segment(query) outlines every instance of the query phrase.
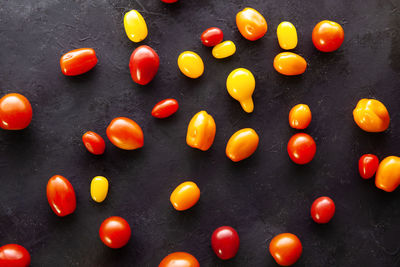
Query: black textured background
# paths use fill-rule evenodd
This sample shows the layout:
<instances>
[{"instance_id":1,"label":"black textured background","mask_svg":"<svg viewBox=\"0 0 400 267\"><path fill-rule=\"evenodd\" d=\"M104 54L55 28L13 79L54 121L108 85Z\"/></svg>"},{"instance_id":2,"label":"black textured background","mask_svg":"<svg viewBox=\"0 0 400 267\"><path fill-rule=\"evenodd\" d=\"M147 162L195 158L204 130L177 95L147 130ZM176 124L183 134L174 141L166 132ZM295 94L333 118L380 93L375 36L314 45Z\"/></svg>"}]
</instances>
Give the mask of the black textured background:
<instances>
[{"instance_id":1,"label":"black textured background","mask_svg":"<svg viewBox=\"0 0 400 267\"><path fill-rule=\"evenodd\" d=\"M25 130L16 132L0 131L0 244L18 243L26 247L32 255L32 266L157 266L164 256L174 251L185 251L194 255L203 266L276 266L267 249L271 237L282 232L292 232L300 237L305 251L296 266L400 266L400 189L389 194L376 188L373 180L365 181L358 176L357 160L363 153L375 153L381 158L391 155L399 155L400 137L400 3L396 0L318 0L296 1L182 0L171 6L156 0L116 1L97 0L77 1L49 0L1 0L0 5L0 93L18 92L24 94L32 103L34 114L31 125ZM80 138L86 130L96 131L105 138L106 125L116 116L126 116L135 120L144 129L145 145L138 151L124 151L114 147L108 140L105 155L98 157L86 152ZM308 103L313 113L312 123L306 131L316 139L318 153L310 165L298 166L291 162L286 152L287 141L296 131L289 127L287 120L289 109L297 103ZM280 50L276 37L276 27L283 20L291 21L298 29L299 43L295 51L304 56L310 65L301 77L283 77L272 68L273 59ZM366 97L378 98L387 106L392 118L390 128L382 134L372 134L361 131L352 120L352 111L359 99ZM48 206L45 190L48 179L55 174L61 174L71 181L77 194L77 208L74 215L59 219ZM225 84L227 75L238 66L250 69L256 77L255 112L247 115L226 91ZM208 152L202 152L188 147L185 142L187 124L194 114L203 109L214 116L217 126L216 142ZM136 47L148 43L160 56L160 69L154 80L147 86L137 86L131 79L128 66L129 56ZM260 134L260 144L255 154L248 160L235 164L225 157L225 145L231 134L244 127L253 127ZM100 60L95 69L80 77L66 77L61 74L58 60L64 52L81 47L93 47ZM324 18L339 22L345 30L345 41L338 52L324 54L317 51L311 42L311 33L315 24ZM130 223L133 235L126 247L116 251L105 247L98 237L98 230L102 220L113 215L123 216ZM241 240L239 252L233 260L224 263L216 257L209 246L212 230L223 225L230 225L237 229ZM235 13L247 6L255 8L265 16L269 26L266 36L254 43L242 38L235 25ZM212 26L220 27L224 32L225 40L233 40L237 46L236 55L224 60L213 59L210 48L202 46L199 37L203 30ZM187 180L194 180L202 191L199 203L187 212L176 212L169 203L169 195L178 184ZM142 42L136 45L126 37L123 26L123 14L131 9L139 9L147 22L150 35ZM192 80L182 75L177 68L177 56L184 50L196 51L204 60L205 72L201 78ZM316 225L309 216L312 200L325 194L335 200L337 213L328 225ZM181 109L171 118L163 120L152 119L150 112L155 103L167 97L177 98ZM89 192L90 180L97 175L103 175L111 181L109 195L104 203L98 204L91 200Z\"/></svg>"}]
</instances>

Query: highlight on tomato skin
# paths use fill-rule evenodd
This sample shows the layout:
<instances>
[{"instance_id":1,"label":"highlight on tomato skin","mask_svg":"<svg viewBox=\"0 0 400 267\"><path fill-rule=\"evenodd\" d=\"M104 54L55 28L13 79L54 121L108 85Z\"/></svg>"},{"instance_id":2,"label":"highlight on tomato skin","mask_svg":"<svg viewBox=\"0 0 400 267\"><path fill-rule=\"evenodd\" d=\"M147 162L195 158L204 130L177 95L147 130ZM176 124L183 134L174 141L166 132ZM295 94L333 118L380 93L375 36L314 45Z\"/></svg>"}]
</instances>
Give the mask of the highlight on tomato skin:
<instances>
[{"instance_id":1,"label":"highlight on tomato skin","mask_svg":"<svg viewBox=\"0 0 400 267\"><path fill-rule=\"evenodd\" d=\"M84 145L89 152L95 155L100 155L104 153L105 149L105 142L103 138L98 134L94 132L90 131L88 131L82 136L82 140L84 144Z\"/></svg>"},{"instance_id":2,"label":"highlight on tomato skin","mask_svg":"<svg viewBox=\"0 0 400 267\"><path fill-rule=\"evenodd\" d=\"M75 76L80 75L87 72L96 66L98 60L96 56L95 50L91 48L81 48L79 49L71 50L62 56L60 60L60 65L62 73L67 76Z\"/></svg>"},{"instance_id":3,"label":"highlight on tomato skin","mask_svg":"<svg viewBox=\"0 0 400 267\"><path fill-rule=\"evenodd\" d=\"M47 186L46 191L48 202L51 208L56 215L62 217L66 216L73 213L76 208L76 196L73 187L69 181L64 177L60 175L55 175L49 179Z\"/></svg>"},{"instance_id":4,"label":"highlight on tomato skin","mask_svg":"<svg viewBox=\"0 0 400 267\"><path fill-rule=\"evenodd\" d=\"M31 258L30 254L25 247L22 246L17 244L8 244L1 247L0 248L0 266L5 267L27 267L29 266L31 262Z\"/></svg>"},{"instance_id":5,"label":"highlight on tomato skin","mask_svg":"<svg viewBox=\"0 0 400 267\"><path fill-rule=\"evenodd\" d=\"M178 110L179 106L178 101L174 99L170 98L169 99L165 99L157 103L153 108L151 113L153 117L158 118L160 119L169 117L171 116Z\"/></svg>"},{"instance_id":6,"label":"highlight on tomato skin","mask_svg":"<svg viewBox=\"0 0 400 267\"><path fill-rule=\"evenodd\" d=\"M30 125L32 118L32 108L30 103L28 99L24 96L20 94L16 93L11 93L3 96L0 100L0 128L7 130L20 130L24 129Z\"/></svg>"}]
</instances>

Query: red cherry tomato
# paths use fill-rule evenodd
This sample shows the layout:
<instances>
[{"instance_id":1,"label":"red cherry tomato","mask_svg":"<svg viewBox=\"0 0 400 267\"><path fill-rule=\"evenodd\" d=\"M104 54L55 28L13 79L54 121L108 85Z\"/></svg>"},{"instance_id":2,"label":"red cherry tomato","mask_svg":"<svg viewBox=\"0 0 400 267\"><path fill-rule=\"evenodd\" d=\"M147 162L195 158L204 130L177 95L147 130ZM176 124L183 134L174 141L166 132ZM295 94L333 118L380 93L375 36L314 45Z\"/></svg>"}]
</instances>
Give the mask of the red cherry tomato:
<instances>
[{"instance_id":1,"label":"red cherry tomato","mask_svg":"<svg viewBox=\"0 0 400 267\"><path fill-rule=\"evenodd\" d=\"M74 76L82 74L87 72L93 68L97 64L98 60L95 53L94 49L90 48L79 48L81 49L76 49L68 52L61 57L60 62L60 66L63 74L67 76Z\"/></svg>"},{"instance_id":2,"label":"red cherry tomato","mask_svg":"<svg viewBox=\"0 0 400 267\"><path fill-rule=\"evenodd\" d=\"M178 1L179 0L161 0L162 2L167 3L174 3Z\"/></svg>"},{"instance_id":3,"label":"red cherry tomato","mask_svg":"<svg viewBox=\"0 0 400 267\"><path fill-rule=\"evenodd\" d=\"M32 108L30 103L27 98L20 94L16 93L11 93L4 96L0 99L0 128L7 130L20 130L26 128L30 124L32 117Z\"/></svg>"},{"instance_id":4,"label":"red cherry tomato","mask_svg":"<svg viewBox=\"0 0 400 267\"><path fill-rule=\"evenodd\" d=\"M76 208L76 198L74 190L70 182L64 177L60 175L55 175L49 179L47 186L47 196L48 202L51 208L55 214L61 217L68 215L74 212Z\"/></svg>"},{"instance_id":5,"label":"red cherry tomato","mask_svg":"<svg viewBox=\"0 0 400 267\"><path fill-rule=\"evenodd\" d=\"M222 30L216 27L212 27L207 29L202 33L201 38L202 44L208 47L211 47L216 45L222 42L223 38L223 34Z\"/></svg>"},{"instance_id":6,"label":"red cherry tomato","mask_svg":"<svg viewBox=\"0 0 400 267\"><path fill-rule=\"evenodd\" d=\"M313 203L311 207L311 214L312 218L316 223L323 224L327 223L331 220L334 215L335 211L335 205L332 199L328 197L318 197Z\"/></svg>"},{"instance_id":7,"label":"red cherry tomato","mask_svg":"<svg viewBox=\"0 0 400 267\"><path fill-rule=\"evenodd\" d=\"M105 144L104 140L101 136L94 132L90 131L88 131L82 136L82 140L85 146L89 152L95 155L100 155L104 153L105 149Z\"/></svg>"},{"instance_id":8,"label":"red cherry tomato","mask_svg":"<svg viewBox=\"0 0 400 267\"><path fill-rule=\"evenodd\" d=\"M29 266L31 261L31 257L29 253L24 247L17 244L8 244L1 247L0 248L0 266L3 267L25 267Z\"/></svg>"},{"instance_id":9,"label":"red cherry tomato","mask_svg":"<svg viewBox=\"0 0 400 267\"><path fill-rule=\"evenodd\" d=\"M126 245L130 239L131 235L131 229L129 225L126 220L120 217L116 216L112 216L103 221L100 227L99 234L102 241L105 245L111 248L117 249L122 247Z\"/></svg>"},{"instance_id":10,"label":"red cherry tomato","mask_svg":"<svg viewBox=\"0 0 400 267\"><path fill-rule=\"evenodd\" d=\"M364 154L359 160L359 172L361 177L365 179L368 179L373 177L377 170L379 165L379 161L378 157L372 154Z\"/></svg>"},{"instance_id":11,"label":"red cherry tomato","mask_svg":"<svg viewBox=\"0 0 400 267\"><path fill-rule=\"evenodd\" d=\"M157 103L153 108L151 113L153 117L158 118L164 118L168 117L172 115L178 110L179 106L177 100L173 99L166 99Z\"/></svg>"},{"instance_id":12,"label":"red cherry tomato","mask_svg":"<svg viewBox=\"0 0 400 267\"><path fill-rule=\"evenodd\" d=\"M292 265L297 262L300 257L302 253L302 246L301 242L297 236L293 234L289 233L283 233L276 236L271 240L269 248L270 253L278 264L282 266L288 266Z\"/></svg>"},{"instance_id":13,"label":"red cherry tomato","mask_svg":"<svg viewBox=\"0 0 400 267\"><path fill-rule=\"evenodd\" d=\"M145 85L149 83L153 79L157 72L159 67L159 57L157 53L150 47L146 45L142 45L135 49L132 54L130 58L129 66L131 75L133 81L141 85Z\"/></svg>"},{"instance_id":14,"label":"red cherry tomato","mask_svg":"<svg viewBox=\"0 0 400 267\"><path fill-rule=\"evenodd\" d=\"M332 52L336 50L340 47L343 42L344 38L344 32L342 27L338 23L331 21L325 20L318 23L314 28L312 34L312 40L314 44L317 49L323 52Z\"/></svg>"},{"instance_id":15,"label":"red cherry tomato","mask_svg":"<svg viewBox=\"0 0 400 267\"><path fill-rule=\"evenodd\" d=\"M288 153L292 161L298 164L307 164L313 159L316 152L316 144L312 137L310 135L303 133L299 133L292 136L288 143L287 148Z\"/></svg>"},{"instance_id":16,"label":"red cherry tomato","mask_svg":"<svg viewBox=\"0 0 400 267\"><path fill-rule=\"evenodd\" d=\"M144 143L144 139L142 130L140 126L134 121L128 118L122 117L118 117L113 119L107 128L106 132L109 139L114 145L122 149L129 150L133 150L142 147Z\"/></svg>"},{"instance_id":17,"label":"red cherry tomato","mask_svg":"<svg viewBox=\"0 0 400 267\"><path fill-rule=\"evenodd\" d=\"M223 226L218 228L213 232L211 241L212 247L216 255L220 258L224 260L231 259L236 255L239 248L239 243L240 243L238 234L234 228L227 226Z\"/></svg>"},{"instance_id":18,"label":"red cherry tomato","mask_svg":"<svg viewBox=\"0 0 400 267\"><path fill-rule=\"evenodd\" d=\"M160 262L159 267L200 267L200 265L196 258L190 254L185 252L174 252L176 253L172 253L167 256Z\"/></svg>"}]
</instances>

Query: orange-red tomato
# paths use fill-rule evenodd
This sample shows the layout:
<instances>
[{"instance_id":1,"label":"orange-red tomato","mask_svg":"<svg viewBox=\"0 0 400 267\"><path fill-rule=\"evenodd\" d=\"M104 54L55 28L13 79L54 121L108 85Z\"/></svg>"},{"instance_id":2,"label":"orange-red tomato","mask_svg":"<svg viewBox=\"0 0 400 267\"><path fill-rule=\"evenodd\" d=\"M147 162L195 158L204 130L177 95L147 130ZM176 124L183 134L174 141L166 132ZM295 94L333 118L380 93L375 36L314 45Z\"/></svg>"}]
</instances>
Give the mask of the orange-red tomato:
<instances>
[{"instance_id":1,"label":"orange-red tomato","mask_svg":"<svg viewBox=\"0 0 400 267\"><path fill-rule=\"evenodd\" d=\"M400 157L394 156L389 156L384 159L381 162L376 173L375 186L387 192L391 192L395 190L400 184Z\"/></svg>"},{"instance_id":2,"label":"orange-red tomato","mask_svg":"<svg viewBox=\"0 0 400 267\"><path fill-rule=\"evenodd\" d=\"M302 253L302 246L301 242L297 236L293 234L289 233L283 233L276 236L271 240L269 248L270 253L278 264L282 266L288 266L292 265L297 262L300 257Z\"/></svg>"},{"instance_id":3,"label":"orange-red tomato","mask_svg":"<svg viewBox=\"0 0 400 267\"><path fill-rule=\"evenodd\" d=\"M359 172L361 177L365 179L367 179L372 178L377 170L379 165L379 161L378 157L372 154L364 154L359 160Z\"/></svg>"},{"instance_id":4,"label":"orange-red tomato","mask_svg":"<svg viewBox=\"0 0 400 267\"><path fill-rule=\"evenodd\" d=\"M29 253L24 247L17 244L8 244L1 247L0 248L0 266L3 267L25 267L29 266L31 261L31 257Z\"/></svg>"},{"instance_id":5,"label":"orange-red tomato","mask_svg":"<svg viewBox=\"0 0 400 267\"><path fill-rule=\"evenodd\" d=\"M142 147L144 143L144 139L142 130L140 126L134 121L128 118L122 117L118 117L113 119L107 128L106 132L109 139L114 145L122 149L127 150L132 150L137 149Z\"/></svg>"},{"instance_id":6,"label":"orange-red tomato","mask_svg":"<svg viewBox=\"0 0 400 267\"><path fill-rule=\"evenodd\" d=\"M292 128L299 129L303 129L307 128L311 121L312 116L310 108L305 104L298 104L291 109L289 115L289 123Z\"/></svg>"},{"instance_id":7,"label":"orange-red tomato","mask_svg":"<svg viewBox=\"0 0 400 267\"><path fill-rule=\"evenodd\" d=\"M287 148L288 153L292 161L298 164L307 164L313 159L316 152L316 144L314 140L310 135L303 133L299 133L292 136L288 143Z\"/></svg>"},{"instance_id":8,"label":"orange-red tomato","mask_svg":"<svg viewBox=\"0 0 400 267\"><path fill-rule=\"evenodd\" d=\"M172 253L167 256L160 262L159 267L200 267L200 265L196 258L190 254L185 252L176 252Z\"/></svg>"},{"instance_id":9,"label":"orange-red tomato","mask_svg":"<svg viewBox=\"0 0 400 267\"><path fill-rule=\"evenodd\" d=\"M311 207L311 216L313 220L317 223L322 224L328 223L332 218L334 216L335 210L335 206L334 202L331 198L327 197L318 197L313 203Z\"/></svg>"},{"instance_id":10,"label":"orange-red tomato","mask_svg":"<svg viewBox=\"0 0 400 267\"><path fill-rule=\"evenodd\" d=\"M93 68L97 64L98 60L95 53L94 49L90 48L79 48L81 49L76 49L68 52L61 57L60 61L60 65L62 73L67 76L74 76L82 74L87 72Z\"/></svg>"},{"instance_id":11,"label":"orange-red tomato","mask_svg":"<svg viewBox=\"0 0 400 267\"><path fill-rule=\"evenodd\" d=\"M151 113L153 117L158 118L165 118L170 116L174 114L178 109L179 108L178 101L174 99L170 98L171 99L165 99L157 103L153 108Z\"/></svg>"},{"instance_id":12,"label":"orange-red tomato","mask_svg":"<svg viewBox=\"0 0 400 267\"><path fill-rule=\"evenodd\" d=\"M318 23L314 28L312 34L312 40L314 44L317 49L323 52L332 52L338 49L342 45L344 38L344 31L342 27L338 23L331 21L325 20Z\"/></svg>"},{"instance_id":13,"label":"orange-red tomato","mask_svg":"<svg viewBox=\"0 0 400 267\"><path fill-rule=\"evenodd\" d=\"M32 108L30 103L27 98L20 94L16 93L7 94L0 99L0 128L7 130L20 130L26 128L30 124L32 117Z\"/></svg>"},{"instance_id":14,"label":"orange-red tomato","mask_svg":"<svg viewBox=\"0 0 400 267\"><path fill-rule=\"evenodd\" d=\"M87 150L91 153L95 155L100 155L104 153L105 149L105 143L103 138L98 134L94 132L90 131L88 131L82 136L82 140Z\"/></svg>"},{"instance_id":15,"label":"orange-red tomato","mask_svg":"<svg viewBox=\"0 0 400 267\"><path fill-rule=\"evenodd\" d=\"M130 239L131 235L131 229L127 221L120 217L116 216L112 216L103 221L100 227L99 232L100 238L105 245L111 248L115 249L120 248L126 245Z\"/></svg>"},{"instance_id":16,"label":"orange-red tomato","mask_svg":"<svg viewBox=\"0 0 400 267\"><path fill-rule=\"evenodd\" d=\"M60 175L55 175L50 178L48 182L46 192L47 190L47 196L48 202L51 208L55 214L61 217L68 215L74 212L76 208L76 198L74 189L70 182L64 177Z\"/></svg>"},{"instance_id":17,"label":"orange-red tomato","mask_svg":"<svg viewBox=\"0 0 400 267\"><path fill-rule=\"evenodd\" d=\"M264 17L256 10L252 8L246 8L236 14L236 23L239 30L243 37L251 41L254 41L264 36L267 31L267 23Z\"/></svg>"}]
</instances>

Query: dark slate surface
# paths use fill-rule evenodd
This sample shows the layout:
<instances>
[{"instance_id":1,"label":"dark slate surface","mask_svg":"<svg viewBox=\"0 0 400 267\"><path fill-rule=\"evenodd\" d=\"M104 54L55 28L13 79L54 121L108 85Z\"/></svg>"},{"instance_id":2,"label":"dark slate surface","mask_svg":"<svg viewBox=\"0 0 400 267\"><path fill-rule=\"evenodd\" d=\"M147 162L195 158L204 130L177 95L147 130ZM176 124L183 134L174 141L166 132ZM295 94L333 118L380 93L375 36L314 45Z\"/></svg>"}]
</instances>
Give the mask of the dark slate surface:
<instances>
[{"instance_id":1,"label":"dark slate surface","mask_svg":"<svg viewBox=\"0 0 400 267\"><path fill-rule=\"evenodd\" d=\"M400 262L400 190L388 194L376 188L373 181L361 180L357 170L357 160L363 153L374 153L381 157L399 155L400 118L399 114L400 82L400 3L396 0L374 0L244 1L182 0L176 5L167 5L157 0L116 1L110 0L65 1L57 0L3 0L0 5L0 93L17 92L26 95L33 105L34 117L28 129L17 132L0 131L0 244L19 243L28 248L32 256L32 266L157 266L164 256L175 251L186 251L195 255L203 266L276 266L267 249L271 237L282 232L293 232L303 241L304 253L296 266L399 266ZM88 154L81 142L81 135L88 130L93 130L105 137L106 126L116 116L129 116L142 126L145 136L145 147L137 151L121 151L107 141L106 153L99 157ZM315 159L308 166L297 166L291 162L286 152L287 141L296 131L288 126L287 118L290 108L297 103L308 103L313 113L313 120L306 132L314 137L318 147ZM271 61L280 50L275 33L277 25L284 20L289 20L296 26L299 34L299 44L295 51L304 56L310 65L302 77L287 78L274 71ZM353 122L352 111L359 99L365 97L378 98L388 107L392 120L389 130L380 134L371 134L361 131ZM60 174L68 178L74 186L77 196L77 210L71 217L59 218L49 208L45 192L46 183L53 174ZM248 116L226 92L225 81L228 74L238 66L250 69L256 77L255 111ZM159 53L161 64L157 77L147 86L137 86L130 78L128 64L130 53L141 44L150 45ZM191 117L203 108L215 117L217 132L214 144L208 152L194 150L185 144L186 127ZM319 53L312 45L311 34L314 25L324 18L338 21L345 29L345 42L338 52L328 54ZM256 153L248 160L235 164L225 157L225 145L231 134L244 127L253 127L260 134L260 144ZM97 51L99 63L92 72L78 77L65 77L60 72L59 59L64 52L81 47L92 47ZM133 235L128 245L121 250L110 250L99 241L98 230L102 220L113 215L123 216L131 224ZM230 225L237 229L241 239L240 249L235 259L224 263L216 257L209 246L212 230L222 225ZM268 33L260 41L250 42L241 37L235 25L235 13L247 6L255 8L264 15L269 25ZM237 53L229 59L217 60L212 57L210 49L202 46L198 38L203 30L218 25L224 32L226 40L233 40L237 46ZM203 191L199 203L189 211L180 213L174 210L169 202L169 194L180 182L193 179ZM148 23L149 37L140 44L133 43L124 35L123 14L131 9L139 9ZM193 50L200 54L205 63L205 73L198 81L187 78L178 71L176 62L179 52ZM337 213L329 225L316 225L309 216L312 200L325 194L335 200ZM155 102L168 97L178 98L180 109L171 119L155 120L149 114ZM98 204L91 200L89 192L90 180L97 175L105 175L112 185L105 203Z\"/></svg>"}]
</instances>

